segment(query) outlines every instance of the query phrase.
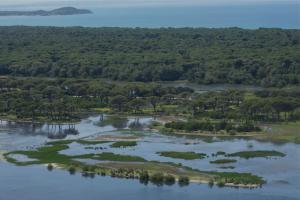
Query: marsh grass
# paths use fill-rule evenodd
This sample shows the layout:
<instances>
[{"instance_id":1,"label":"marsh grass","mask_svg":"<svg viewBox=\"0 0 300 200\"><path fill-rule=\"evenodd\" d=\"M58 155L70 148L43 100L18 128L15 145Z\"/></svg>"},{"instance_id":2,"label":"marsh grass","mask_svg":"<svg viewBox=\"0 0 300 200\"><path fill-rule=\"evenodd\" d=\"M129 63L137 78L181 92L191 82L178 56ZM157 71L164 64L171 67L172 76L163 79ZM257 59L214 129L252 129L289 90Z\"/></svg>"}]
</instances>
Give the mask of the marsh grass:
<instances>
[{"instance_id":1,"label":"marsh grass","mask_svg":"<svg viewBox=\"0 0 300 200\"><path fill-rule=\"evenodd\" d=\"M285 154L281 152L276 151L272 150L274 151L243 151L230 154L225 155L231 157L238 157L245 158L245 159L261 157L265 158L270 157L283 157L287 154Z\"/></svg>"},{"instance_id":2,"label":"marsh grass","mask_svg":"<svg viewBox=\"0 0 300 200\"><path fill-rule=\"evenodd\" d=\"M201 159L205 158L206 156L207 158L207 155L203 153L188 152L184 152L168 151L161 151L163 152L159 152L157 153L161 156L173 158L188 160Z\"/></svg>"},{"instance_id":3,"label":"marsh grass","mask_svg":"<svg viewBox=\"0 0 300 200\"><path fill-rule=\"evenodd\" d=\"M54 167L54 163L60 166L71 174L78 172L81 172L83 176L92 178L97 174L106 174L114 177L127 178L139 178L141 173L147 174L141 179L146 179L145 184L149 178L150 181L159 185L163 184L172 185L176 177L180 186L188 185L189 179L210 181L213 178L216 182L220 182L236 184L255 184L260 185L266 182L262 178L248 173L240 173L212 172L202 171L194 169L174 163L168 163L148 161L141 157L128 155L122 155L106 152L99 154L68 155L60 154L60 151L68 149L70 147L65 144L69 142L56 142L55 144L49 145L39 148L34 151L15 151L2 154L7 161L21 166L37 164L46 164L49 169L49 165ZM203 158L206 154L197 154L193 152L175 152L175 155L171 153L173 156L191 159L198 158ZM94 165L88 165L75 159L90 159L104 161L113 161L109 163L101 163ZM34 161L21 162L9 156L13 154L19 154L27 156L29 158L34 159ZM160 175L164 172L162 176Z\"/></svg>"},{"instance_id":4,"label":"marsh grass","mask_svg":"<svg viewBox=\"0 0 300 200\"><path fill-rule=\"evenodd\" d=\"M233 163L237 162L237 160L231 159L217 159L219 160L210 161L211 164L222 164Z\"/></svg>"},{"instance_id":5,"label":"marsh grass","mask_svg":"<svg viewBox=\"0 0 300 200\"><path fill-rule=\"evenodd\" d=\"M128 147L132 147L137 145L137 142L135 141L119 141L117 142L116 142L110 145L110 147L115 148L119 148L124 147L122 148Z\"/></svg>"}]
</instances>

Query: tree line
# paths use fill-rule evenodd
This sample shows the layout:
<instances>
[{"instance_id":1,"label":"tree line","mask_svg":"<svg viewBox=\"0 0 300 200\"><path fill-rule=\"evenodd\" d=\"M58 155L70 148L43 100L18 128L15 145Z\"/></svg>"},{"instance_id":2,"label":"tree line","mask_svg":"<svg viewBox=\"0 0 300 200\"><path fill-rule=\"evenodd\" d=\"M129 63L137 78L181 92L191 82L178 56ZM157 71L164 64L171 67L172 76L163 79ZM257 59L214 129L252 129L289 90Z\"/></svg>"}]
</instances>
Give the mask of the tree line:
<instances>
[{"instance_id":1,"label":"tree line","mask_svg":"<svg viewBox=\"0 0 300 200\"><path fill-rule=\"evenodd\" d=\"M295 121L300 119L300 92L297 88L284 90L278 89L272 89L257 91L248 91L233 89L218 91L199 93L188 87L178 87L170 86L158 83L126 82L115 82L98 79L80 79L26 78L0 77L0 115L6 117L14 117L18 119L23 119L55 121L67 121L78 120L85 112L106 112L134 114L175 115L182 116L188 119L196 120L196 123L182 124L178 124L182 127L189 126L189 129L203 129L208 130L212 129L223 130L245 130L256 129L250 122L260 122Z\"/></svg>"}]
</instances>

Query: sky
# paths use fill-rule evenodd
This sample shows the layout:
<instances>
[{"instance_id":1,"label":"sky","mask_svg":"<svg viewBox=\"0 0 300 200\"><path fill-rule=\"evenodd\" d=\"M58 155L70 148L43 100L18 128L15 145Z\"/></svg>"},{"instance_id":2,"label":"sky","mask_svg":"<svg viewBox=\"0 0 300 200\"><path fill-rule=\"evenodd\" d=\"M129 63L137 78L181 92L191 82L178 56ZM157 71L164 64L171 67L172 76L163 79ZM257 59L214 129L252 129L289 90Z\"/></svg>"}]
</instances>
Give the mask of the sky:
<instances>
[{"instance_id":1,"label":"sky","mask_svg":"<svg viewBox=\"0 0 300 200\"><path fill-rule=\"evenodd\" d=\"M165 5L231 5L250 4L273 3L299 3L300 5L300 0L0 0L0 6L53 6L57 5L62 6L83 6L88 5L88 6L92 5L104 7L133 6L153 6L158 5L156 6Z\"/></svg>"}]
</instances>

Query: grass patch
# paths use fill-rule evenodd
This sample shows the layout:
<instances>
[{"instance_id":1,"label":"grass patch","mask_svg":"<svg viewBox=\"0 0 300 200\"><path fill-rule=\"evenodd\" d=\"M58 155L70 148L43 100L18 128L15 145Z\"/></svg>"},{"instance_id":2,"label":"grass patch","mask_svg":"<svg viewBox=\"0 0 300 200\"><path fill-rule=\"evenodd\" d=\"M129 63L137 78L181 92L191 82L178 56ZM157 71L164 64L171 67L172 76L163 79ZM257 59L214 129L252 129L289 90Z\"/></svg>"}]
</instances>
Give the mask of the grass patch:
<instances>
[{"instance_id":1,"label":"grass patch","mask_svg":"<svg viewBox=\"0 0 300 200\"><path fill-rule=\"evenodd\" d=\"M284 157L285 155L284 153L276 151L240 151L242 152L231 153L233 154L228 154L225 156L234 157L239 157L247 159L251 158L262 157L266 158L269 157Z\"/></svg>"},{"instance_id":2,"label":"grass patch","mask_svg":"<svg viewBox=\"0 0 300 200\"><path fill-rule=\"evenodd\" d=\"M48 142L45 144L50 145L66 145L70 144L74 142L84 145L90 145L101 144L111 142L109 141L98 141L84 140L80 139L78 140L61 140Z\"/></svg>"},{"instance_id":3,"label":"grass patch","mask_svg":"<svg viewBox=\"0 0 300 200\"><path fill-rule=\"evenodd\" d=\"M126 155L122 155L110 153L104 153L100 154L96 157L99 158L101 160L117 161L130 162L146 162L146 160L144 158L136 156Z\"/></svg>"},{"instance_id":4,"label":"grass patch","mask_svg":"<svg viewBox=\"0 0 300 200\"><path fill-rule=\"evenodd\" d=\"M203 153L188 152L184 152L168 151L162 151L164 152L159 152L157 153L161 156L173 158L188 160L201 159L205 158L207 155Z\"/></svg>"},{"instance_id":5,"label":"grass patch","mask_svg":"<svg viewBox=\"0 0 300 200\"><path fill-rule=\"evenodd\" d=\"M219 160L210 161L211 164L222 164L233 163L237 162L237 160L231 159L217 159Z\"/></svg>"},{"instance_id":6,"label":"grass patch","mask_svg":"<svg viewBox=\"0 0 300 200\"><path fill-rule=\"evenodd\" d=\"M102 113L108 113L112 111L111 108L107 107L103 107L105 108L95 108L92 110Z\"/></svg>"},{"instance_id":7,"label":"grass patch","mask_svg":"<svg viewBox=\"0 0 300 200\"><path fill-rule=\"evenodd\" d=\"M137 142L135 141L120 141L116 142L111 145L110 146L110 147L117 148L124 147L122 148L126 147L130 147L138 145L137 144Z\"/></svg>"},{"instance_id":8,"label":"grass patch","mask_svg":"<svg viewBox=\"0 0 300 200\"><path fill-rule=\"evenodd\" d=\"M146 162L146 160L145 159L141 157L128 155L124 155L116 154L108 152L103 152L105 153L97 154L89 154L78 156L75 157L78 158L88 158L97 160L110 161L127 162Z\"/></svg>"},{"instance_id":9,"label":"grass patch","mask_svg":"<svg viewBox=\"0 0 300 200\"><path fill-rule=\"evenodd\" d=\"M62 144L56 144L56 145L41 147L34 151L15 151L4 154L6 160L17 165L25 165L40 164L55 163L69 165L81 163L73 160L79 158L84 159L88 159L101 160L110 161L131 162L146 162L146 160L141 157L135 156L126 155L122 155L105 152L106 153L96 154L90 154L76 155L74 156L61 154L58 152L70 148L66 145ZM31 159L34 159L34 161L20 162L15 159L10 157L9 155L13 155L16 154L24 155Z\"/></svg>"},{"instance_id":10,"label":"grass patch","mask_svg":"<svg viewBox=\"0 0 300 200\"><path fill-rule=\"evenodd\" d=\"M108 116L102 120L101 120L94 124L97 125L101 127L105 126L110 125L118 129L122 129L128 126L127 125L127 124L129 120L125 116L121 116L111 115L113 116Z\"/></svg>"},{"instance_id":11,"label":"grass patch","mask_svg":"<svg viewBox=\"0 0 300 200\"><path fill-rule=\"evenodd\" d=\"M57 152L70 148L66 145L62 144L55 144L57 145L50 146L46 146L36 149L38 150L32 151L15 151L4 154L4 155L8 162L15 163L13 164L20 165L26 165L39 164L56 163L69 164L73 161L70 160L70 156L60 154ZM31 159L34 159L34 161L22 162L20 162L8 156L13 154L19 154L24 155Z\"/></svg>"},{"instance_id":12,"label":"grass patch","mask_svg":"<svg viewBox=\"0 0 300 200\"><path fill-rule=\"evenodd\" d=\"M264 131L267 132L261 136L260 135L257 139L272 141L278 143L292 142L295 143L300 144L300 132L299 134L300 126L300 121L296 121L298 122L287 122L268 124L262 125L263 128L268 129Z\"/></svg>"},{"instance_id":13,"label":"grass patch","mask_svg":"<svg viewBox=\"0 0 300 200\"><path fill-rule=\"evenodd\" d=\"M226 172L211 172L211 174L216 175L216 182L233 183L231 184L237 185L241 184L245 185L254 184L261 185L267 182L260 177L249 173L244 173Z\"/></svg>"},{"instance_id":14,"label":"grass patch","mask_svg":"<svg viewBox=\"0 0 300 200\"><path fill-rule=\"evenodd\" d=\"M98 141L84 140L76 140L77 143L84 145L93 145L107 143L111 141Z\"/></svg>"},{"instance_id":15,"label":"grass patch","mask_svg":"<svg viewBox=\"0 0 300 200\"><path fill-rule=\"evenodd\" d=\"M234 169L236 167L232 166L221 166L218 168L223 169Z\"/></svg>"}]
</instances>

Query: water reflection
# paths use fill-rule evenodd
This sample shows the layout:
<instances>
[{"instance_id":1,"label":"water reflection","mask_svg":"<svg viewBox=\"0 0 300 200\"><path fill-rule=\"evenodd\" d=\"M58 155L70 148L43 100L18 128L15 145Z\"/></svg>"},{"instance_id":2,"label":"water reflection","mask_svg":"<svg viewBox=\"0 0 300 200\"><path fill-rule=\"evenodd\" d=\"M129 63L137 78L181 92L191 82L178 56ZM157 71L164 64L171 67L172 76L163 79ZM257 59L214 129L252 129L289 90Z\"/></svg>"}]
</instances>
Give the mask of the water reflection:
<instances>
[{"instance_id":1,"label":"water reflection","mask_svg":"<svg viewBox=\"0 0 300 200\"><path fill-rule=\"evenodd\" d=\"M15 122L5 121L1 121L0 126L0 130L1 132L6 131L10 134L16 134L32 136L36 136L40 135L45 136L50 139L63 139L67 137L69 135L78 135L79 131L76 129L76 125L74 124L54 124L26 123Z\"/></svg>"},{"instance_id":2,"label":"water reflection","mask_svg":"<svg viewBox=\"0 0 300 200\"><path fill-rule=\"evenodd\" d=\"M134 119L130 122L128 127L131 129L136 130L142 130L144 128L144 124L140 122L140 118L136 118Z\"/></svg>"},{"instance_id":3,"label":"water reflection","mask_svg":"<svg viewBox=\"0 0 300 200\"><path fill-rule=\"evenodd\" d=\"M38 146L43 144L49 140L56 139L75 139L95 136L96 137L102 134L113 134L113 131L120 129L129 129L129 126L134 127L141 127L140 123L144 126L152 121L152 117L133 117L111 116L103 114L101 115L97 115L91 116L87 118L76 124L39 124L25 123L4 121L0 121L0 149L5 150L14 150L23 149L29 146Z\"/></svg>"},{"instance_id":4,"label":"water reflection","mask_svg":"<svg viewBox=\"0 0 300 200\"><path fill-rule=\"evenodd\" d=\"M47 134L48 138L53 139L63 139L67 137L69 135L78 135L79 133L80 132L76 129L74 124L70 125L70 123L67 128L64 129L63 125L50 125L51 126L52 126L50 130L48 124L47 127ZM54 130L53 131L53 126L54 126Z\"/></svg>"}]
</instances>

